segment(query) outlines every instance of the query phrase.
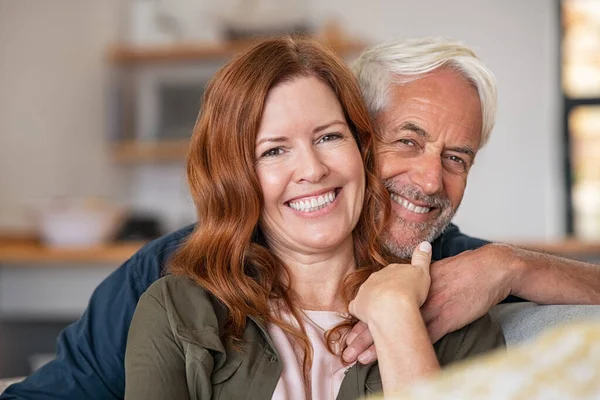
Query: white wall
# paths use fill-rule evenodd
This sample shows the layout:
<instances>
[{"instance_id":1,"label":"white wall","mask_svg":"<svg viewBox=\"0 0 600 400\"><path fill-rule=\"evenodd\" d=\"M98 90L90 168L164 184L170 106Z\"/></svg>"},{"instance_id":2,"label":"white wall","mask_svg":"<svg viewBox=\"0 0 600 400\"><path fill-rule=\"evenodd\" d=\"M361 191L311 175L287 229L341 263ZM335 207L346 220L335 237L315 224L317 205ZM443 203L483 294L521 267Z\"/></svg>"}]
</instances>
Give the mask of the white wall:
<instances>
[{"instance_id":1,"label":"white wall","mask_svg":"<svg viewBox=\"0 0 600 400\"><path fill-rule=\"evenodd\" d=\"M114 175L110 165L106 138L105 85L108 79L104 61L106 46L116 35L115 1L111 0L101 2L69 0L40 1L32 0L0 0L0 228L30 226L28 206L33 202L55 196L111 196Z\"/></svg>"}]
</instances>

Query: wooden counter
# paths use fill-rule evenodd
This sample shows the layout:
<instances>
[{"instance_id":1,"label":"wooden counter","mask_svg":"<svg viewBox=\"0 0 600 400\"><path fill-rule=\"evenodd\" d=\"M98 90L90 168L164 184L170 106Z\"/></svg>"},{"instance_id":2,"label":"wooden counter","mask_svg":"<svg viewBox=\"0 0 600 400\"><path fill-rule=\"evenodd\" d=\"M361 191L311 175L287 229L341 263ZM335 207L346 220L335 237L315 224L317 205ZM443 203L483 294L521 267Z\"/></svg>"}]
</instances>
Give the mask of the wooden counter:
<instances>
[{"instance_id":1,"label":"wooden counter","mask_svg":"<svg viewBox=\"0 0 600 400\"><path fill-rule=\"evenodd\" d=\"M22 264L36 264L52 266L58 264L71 264L76 263L83 267L92 267L96 264L113 264L118 265L125 261L143 246L145 242L126 242L79 248L56 248L48 247L33 239L16 239L0 238L0 267L16 267ZM566 239L561 241L551 242L542 242L514 243L521 247L570 257L581 256L600 256L600 242L589 242L573 239Z\"/></svg>"},{"instance_id":2,"label":"wooden counter","mask_svg":"<svg viewBox=\"0 0 600 400\"><path fill-rule=\"evenodd\" d=\"M143 246L144 242L127 242L101 245L90 247L54 248L45 246L38 241L31 239L5 239L0 239L0 267L15 267L22 264L36 264L52 266L58 264L67 264L76 263L82 267L91 266L95 264L111 264L118 265L125 261Z\"/></svg>"}]
</instances>

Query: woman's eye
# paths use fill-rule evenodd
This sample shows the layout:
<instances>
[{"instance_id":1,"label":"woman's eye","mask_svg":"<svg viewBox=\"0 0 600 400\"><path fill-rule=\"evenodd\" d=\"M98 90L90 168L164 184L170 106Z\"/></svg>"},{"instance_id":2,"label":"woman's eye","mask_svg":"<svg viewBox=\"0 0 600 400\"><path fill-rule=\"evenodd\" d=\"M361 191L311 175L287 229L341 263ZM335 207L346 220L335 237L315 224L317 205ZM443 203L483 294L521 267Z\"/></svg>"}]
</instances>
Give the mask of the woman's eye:
<instances>
[{"instance_id":1,"label":"woman's eye","mask_svg":"<svg viewBox=\"0 0 600 400\"><path fill-rule=\"evenodd\" d=\"M325 135L319 139L319 142L326 142L335 140L343 138L343 135L338 133L331 133Z\"/></svg>"},{"instance_id":2,"label":"woman's eye","mask_svg":"<svg viewBox=\"0 0 600 400\"><path fill-rule=\"evenodd\" d=\"M283 149L281 147L277 147L268 150L263 153L262 152L261 158L266 157L273 157L279 155L283 153Z\"/></svg>"}]
</instances>

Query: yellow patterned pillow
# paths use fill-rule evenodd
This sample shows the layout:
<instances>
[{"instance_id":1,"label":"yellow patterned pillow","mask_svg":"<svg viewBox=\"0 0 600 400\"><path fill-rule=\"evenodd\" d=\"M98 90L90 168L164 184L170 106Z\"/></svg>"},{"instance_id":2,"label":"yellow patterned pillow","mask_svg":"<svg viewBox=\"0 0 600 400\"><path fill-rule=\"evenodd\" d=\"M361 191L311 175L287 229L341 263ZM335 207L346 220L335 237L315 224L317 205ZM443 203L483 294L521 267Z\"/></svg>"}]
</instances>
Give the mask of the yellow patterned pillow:
<instances>
[{"instance_id":1,"label":"yellow patterned pillow","mask_svg":"<svg viewBox=\"0 0 600 400\"><path fill-rule=\"evenodd\" d=\"M456 400L492 399L513 400L543 400L559 400L600 399L600 322L580 322L573 324L563 325L547 332L534 341L507 350L499 351L450 366L434 378L417 383L405 392L384 398L396 400Z\"/></svg>"}]
</instances>

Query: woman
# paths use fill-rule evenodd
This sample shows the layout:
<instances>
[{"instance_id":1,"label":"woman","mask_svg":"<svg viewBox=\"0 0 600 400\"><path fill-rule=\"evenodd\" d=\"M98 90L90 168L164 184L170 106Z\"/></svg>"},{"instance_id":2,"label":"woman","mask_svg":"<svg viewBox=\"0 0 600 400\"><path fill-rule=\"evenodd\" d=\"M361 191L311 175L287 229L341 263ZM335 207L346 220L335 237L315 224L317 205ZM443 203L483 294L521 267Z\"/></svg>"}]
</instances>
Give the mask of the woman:
<instances>
[{"instance_id":1,"label":"woman","mask_svg":"<svg viewBox=\"0 0 600 400\"><path fill-rule=\"evenodd\" d=\"M431 345L419 310L429 289L430 244L424 243L411 264L387 264L378 239L390 210L389 198L377 177L372 128L354 76L339 58L313 41L286 39L266 40L221 68L208 86L199 120L194 129L188 160L188 179L201 223L171 261L171 275L153 284L140 300L131 325L126 354L126 399L290 398L349 399L373 392L398 390L405 383L436 371L441 363L496 345L496 337L478 342L466 329ZM346 331L358 320L368 323L379 357L379 364L347 366L340 360ZM493 329L489 318L475 324Z\"/></svg>"}]
</instances>

